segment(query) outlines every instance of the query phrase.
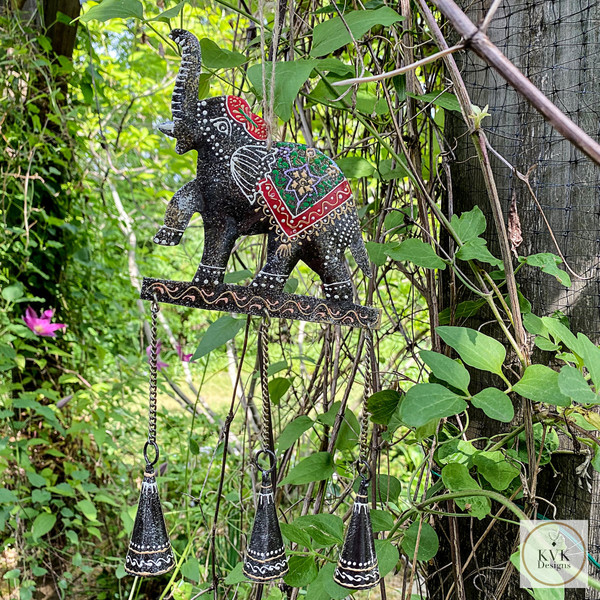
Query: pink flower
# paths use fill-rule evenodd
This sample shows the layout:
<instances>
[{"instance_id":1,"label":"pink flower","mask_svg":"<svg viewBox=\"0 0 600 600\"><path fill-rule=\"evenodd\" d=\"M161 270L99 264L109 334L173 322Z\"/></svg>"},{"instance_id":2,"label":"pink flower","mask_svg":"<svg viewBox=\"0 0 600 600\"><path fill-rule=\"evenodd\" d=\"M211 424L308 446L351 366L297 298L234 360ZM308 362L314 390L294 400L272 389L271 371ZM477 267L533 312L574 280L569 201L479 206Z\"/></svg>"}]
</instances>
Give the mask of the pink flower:
<instances>
[{"instance_id":1,"label":"pink flower","mask_svg":"<svg viewBox=\"0 0 600 600\"><path fill-rule=\"evenodd\" d=\"M168 363L164 362L160 360L160 353L162 349L162 342L158 339L157 346L157 367L158 371L162 371L162 369L168 367ZM148 362L150 362L151 356L151 347L150 345L146 347L146 351L148 358Z\"/></svg>"},{"instance_id":2,"label":"pink flower","mask_svg":"<svg viewBox=\"0 0 600 600\"><path fill-rule=\"evenodd\" d=\"M178 356L182 362L191 362L191 359L193 355L193 353L188 354L184 354L182 348L180 344L177 344L176 349Z\"/></svg>"},{"instance_id":3,"label":"pink flower","mask_svg":"<svg viewBox=\"0 0 600 600\"><path fill-rule=\"evenodd\" d=\"M28 328L37 335L41 336L56 337L55 331L59 329L66 328L67 324L57 323L51 323L51 320L54 314L54 309L46 309L39 318L34 309L30 306L28 306L23 319Z\"/></svg>"}]
</instances>

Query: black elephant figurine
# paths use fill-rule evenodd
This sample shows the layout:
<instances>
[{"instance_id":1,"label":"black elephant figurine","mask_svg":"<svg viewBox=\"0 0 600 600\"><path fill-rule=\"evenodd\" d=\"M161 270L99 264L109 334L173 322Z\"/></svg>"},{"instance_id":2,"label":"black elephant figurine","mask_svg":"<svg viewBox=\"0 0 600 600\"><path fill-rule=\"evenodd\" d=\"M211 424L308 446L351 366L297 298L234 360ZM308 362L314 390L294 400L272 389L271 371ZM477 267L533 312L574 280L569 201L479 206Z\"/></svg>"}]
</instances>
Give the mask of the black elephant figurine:
<instances>
[{"instance_id":1,"label":"black elephant figurine","mask_svg":"<svg viewBox=\"0 0 600 600\"><path fill-rule=\"evenodd\" d=\"M154 243L171 246L178 244L193 214L199 212L203 218L205 239L202 259L193 282L200 285L218 285L222 283L227 263L236 241L241 235L268 234L267 261L250 285L257 292L280 293L293 268L300 259L321 277L326 298L334 302L353 301L353 289L345 253L348 247L364 274L370 277L370 266L350 185L334 161L319 151L301 144L278 142L268 145L266 124L263 119L252 113L247 102L238 96L221 96L198 101L198 85L201 68L201 50L197 38L187 30L175 29L169 35L182 48L182 60L172 97L172 120L159 126L162 132L176 139L176 152L182 154L194 149L198 152L197 177L177 191L168 205L163 225L154 237Z\"/></svg>"}]
</instances>

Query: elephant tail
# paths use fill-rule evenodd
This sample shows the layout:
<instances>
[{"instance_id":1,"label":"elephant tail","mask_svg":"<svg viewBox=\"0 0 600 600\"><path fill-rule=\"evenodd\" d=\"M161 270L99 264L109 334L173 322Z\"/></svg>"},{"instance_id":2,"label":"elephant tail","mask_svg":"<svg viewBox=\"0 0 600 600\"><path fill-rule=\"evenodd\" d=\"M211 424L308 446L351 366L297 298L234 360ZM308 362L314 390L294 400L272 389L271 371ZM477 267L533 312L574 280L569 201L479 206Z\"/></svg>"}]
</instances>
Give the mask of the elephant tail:
<instances>
[{"instance_id":1,"label":"elephant tail","mask_svg":"<svg viewBox=\"0 0 600 600\"><path fill-rule=\"evenodd\" d=\"M371 278L371 266L363 239L359 228L357 234L357 237L350 244L349 248L357 264L366 277Z\"/></svg>"}]
</instances>

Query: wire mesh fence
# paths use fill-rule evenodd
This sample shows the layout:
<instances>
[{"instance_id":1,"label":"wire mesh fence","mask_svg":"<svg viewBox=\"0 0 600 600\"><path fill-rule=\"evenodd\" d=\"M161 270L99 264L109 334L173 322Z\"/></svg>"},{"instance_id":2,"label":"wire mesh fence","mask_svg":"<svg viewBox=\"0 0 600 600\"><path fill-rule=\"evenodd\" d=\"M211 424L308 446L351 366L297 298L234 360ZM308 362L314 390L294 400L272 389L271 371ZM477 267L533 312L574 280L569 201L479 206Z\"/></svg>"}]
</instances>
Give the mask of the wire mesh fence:
<instances>
[{"instance_id":1,"label":"wire mesh fence","mask_svg":"<svg viewBox=\"0 0 600 600\"><path fill-rule=\"evenodd\" d=\"M565 140L497 73L472 52L463 52L456 58L473 103L481 107L488 105L491 115L483 124L491 146L497 155L492 157L498 190L506 216L512 199L516 200L524 240L517 253L523 256L545 252L557 254L556 243L569 265L581 278L572 276L572 287L565 287L550 275L525 267L518 275L519 283L535 314L548 315L558 310L569 316L572 331L582 331L598 342L600 334L600 169ZM596 99L600 91L600 3L592 0L506 1L501 4L488 29L489 38L555 104L571 119L594 138L600 137L600 108ZM590 521L590 554L597 559L600 552L600 510L598 473L589 468L591 491L574 470L584 458L571 456L562 460L564 469L540 478L540 492L554 504L541 503L538 511L543 517L573 518L573 514ZM491 222L483 177L472 146L460 117L450 117L447 136L456 156L452 166L454 208L457 213L479 205ZM474 22L481 22L492 3L486 0L463 0L458 3ZM517 174L529 175L530 184L553 233L556 244L530 191ZM599 598L598 592L589 589L584 596L589 599ZM584 598L583 593L569 590L572 598ZM590 574L598 576L599 570L590 563ZM490 245L498 252L496 239L491 239Z\"/></svg>"}]
</instances>

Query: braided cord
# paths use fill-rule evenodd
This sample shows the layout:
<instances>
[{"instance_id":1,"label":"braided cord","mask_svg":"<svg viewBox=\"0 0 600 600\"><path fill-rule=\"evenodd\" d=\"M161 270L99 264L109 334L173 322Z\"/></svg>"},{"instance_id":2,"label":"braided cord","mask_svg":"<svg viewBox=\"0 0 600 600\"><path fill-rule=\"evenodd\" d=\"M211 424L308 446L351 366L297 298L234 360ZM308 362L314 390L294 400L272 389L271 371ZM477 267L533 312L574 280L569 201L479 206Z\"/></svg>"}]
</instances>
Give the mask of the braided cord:
<instances>
[{"instance_id":1,"label":"braided cord","mask_svg":"<svg viewBox=\"0 0 600 600\"><path fill-rule=\"evenodd\" d=\"M158 461L159 451L156 441L157 407L157 370L158 352L157 329L157 317L159 310L159 306L157 302L153 301L151 307L150 353L149 354L149 368L150 372L149 383L149 399L148 422L148 437L144 449L144 456L148 464L154 464ZM148 458L147 451L150 446L154 447L155 457L153 461Z\"/></svg>"},{"instance_id":2,"label":"braided cord","mask_svg":"<svg viewBox=\"0 0 600 600\"><path fill-rule=\"evenodd\" d=\"M360 425L360 436L359 461L363 463L368 461L368 435L369 415L367 405L368 398L372 395L373 385L372 360L373 352L373 346L372 331L368 328L365 332L365 371L363 391L363 400Z\"/></svg>"},{"instance_id":3,"label":"braided cord","mask_svg":"<svg viewBox=\"0 0 600 600\"><path fill-rule=\"evenodd\" d=\"M268 377L267 372L269 365L268 336L268 321L265 317L261 322L259 329L259 348L260 358L259 365L262 400L262 429L261 434L263 450L272 450L273 441L272 436L271 406L268 385Z\"/></svg>"}]
</instances>

